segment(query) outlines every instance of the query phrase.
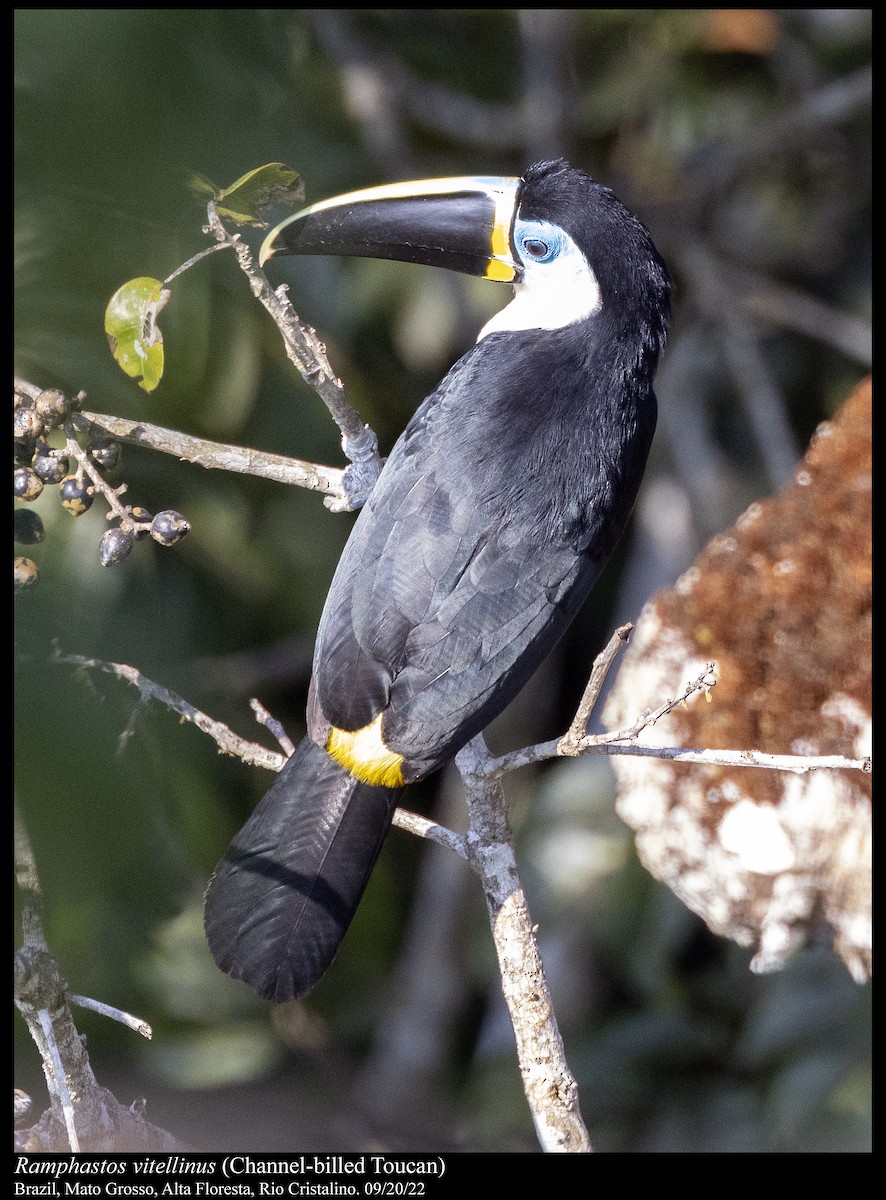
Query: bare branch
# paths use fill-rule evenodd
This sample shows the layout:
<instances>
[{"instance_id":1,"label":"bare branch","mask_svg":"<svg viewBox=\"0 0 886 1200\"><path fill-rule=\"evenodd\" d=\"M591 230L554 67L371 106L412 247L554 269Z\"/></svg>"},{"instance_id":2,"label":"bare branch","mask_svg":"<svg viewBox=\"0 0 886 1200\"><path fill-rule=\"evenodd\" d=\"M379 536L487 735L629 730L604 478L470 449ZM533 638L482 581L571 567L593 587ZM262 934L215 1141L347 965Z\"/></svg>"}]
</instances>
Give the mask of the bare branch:
<instances>
[{"instance_id":1,"label":"bare branch","mask_svg":"<svg viewBox=\"0 0 886 1200\"><path fill-rule=\"evenodd\" d=\"M503 989L517 1037L519 1059L527 1096L541 1143L548 1150L590 1150L590 1142L579 1111L576 1082L569 1071L518 873L500 786L496 780L482 779L475 765L481 760L476 746L470 755L464 750L458 760L468 791L471 826L466 839L418 815L398 809L393 820L399 827L445 846L467 859L482 881L489 908L492 930L502 971ZM106 671L137 686L142 703L156 699L212 736L223 751L254 762L256 749L282 767L283 758L253 746L129 666L76 656L59 656L55 661Z\"/></svg>"},{"instance_id":2,"label":"bare branch","mask_svg":"<svg viewBox=\"0 0 886 1200\"><path fill-rule=\"evenodd\" d=\"M518 1059L526 1095L541 1146L546 1151L563 1152L591 1151L590 1139L579 1109L577 1084L567 1064L537 942L517 868L501 782L489 775L489 754L480 735L458 754L456 762L464 780L470 820L467 842L470 864L480 877L486 897L491 929L499 964L503 992L516 1038Z\"/></svg>"},{"instance_id":3,"label":"bare branch","mask_svg":"<svg viewBox=\"0 0 886 1200\"><path fill-rule=\"evenodd\" d=\"M570 752L568 756L584 757L591 755L653 757L676 762L694 763L710 766L736 766L785 771L802 774L817 770L848 769L871 773L873 761L868 757L852 759L837 755L778 755L749 750L715 750L639 745L633 742L596 740L589 738L583 740L577 752ZM490 769L496 776L560 756L561 741L555 739L504 755L490 762Z\"/></svg>"},{"instance_id":4,"label":"bare branch","mask_svg":"<svg viewBox=\"0 0 886 1200\"><path fill-rule=\"evenodd\" d=\"M231 248L227 244L220 242L215 245L204 249L194 255L178 267L162 282L167 285L208 256L221 250Z\"/></svg>"},{"instance_id":5,"label":"bare branch","mask_svg":"<svg viewBox=\"0 0 886 1200\"><path fill-rule=\"evenodd\" d=\"M515 769L561 756L585 756L594 754L655 757L669 761L692 763L710 766L737 766L786 771L801 775L816 770L848 769L869 772L873 769L870 756L853 759L838 755L787 755L769 754L754 750L719 750L639 745L634 741L642 732L697 693L708 695L717 682L713 675L716 664L711 661L697 678L689 682L679 694L640 716L631 726L604 734L575 736L577 730L584 730L590 715L586 702L589 694L594 691L595 674L613 650L619 630L595 662L590 681L569 731L560 739L555 739L487 760L483 767L493 779ZM609 669L612 660L605 662L605 670Z\"/></svg>"},{"instance_id":6,"label":"bare branch","mask_svg":"<svg viewBox=\"0 0 886 1200\"><path fill-rule=\"evenodd\" d=\"M42 1043L42 1050L47 1078L51 1075L55 1083L58 1105L61 1109L70 1147L74 1153L80 1153L80 1144L76 1129L74 1115L74 1107L51 1017L47 1008L39 1008L36 1014L43 1036Z\"/></svg>"},{"instance_id":7,"label":"bare branch","mask_svg":"<svg viewBox=\"0 0 886 1200\"><path fill-rule=\"evenodd\" d=\"M871 757L853 759L837 755L779 755L750 750L714 750L638 745L632 740L696 693L708 693L717 682L711 677L716 665L710 662L703 673L656 709L642 714L630 727L605 734L583 736L574 741L574 730L580 726L578 714L565 737L534 745L494 758L487 754L475 770L488 772L490 778L497 778L509 771L556 757L570 757L597 754L657 757L671 761L728 766L741 766L801 773L829 769L873 770ZM214 720L169 690L153 682L131 666L80 656L59 654L54 661L113 674L139 688L141 705L153 700L165 705L212 737L222 753L241 759L244 763L279 772L287 756L241 738L222 722ZM394 822L414 834L437 841L465 857L458 836L428 820L405 812L402 819ZM598 656L579 711L585 723L584 708L588 692L596 688L597 694L604 680L595 678L595 672L608 670L626 626L617 630L606 649Z\"/></svg>"},{"instance_id":8,"label":"bare branch","mask_svg":"<svg viewBox=\"0 0 886 1200\"><path fill-rule=\"evenodd\" d=\"M111 415L84 411L71 417L75 426L84 431L90 426L97 428L124 442L153 449L206 468L251 475L322 492L337 500L344 500L347 494L343 481L344 469L320 465L289 457L211 441L141 421L136 421Z\"/></svg>"},{"instance_id":9,"label":"bare branch","mask_svg":"<svg viewBox=\"0 0 886 1200\"><path fill-rule=\"evenodd\" d=\"M418 837L424 838L453 851L465 860L470 860L464 837L438 823L402 808L396 808L393 820L394 825Z\"/></svg>"},{"instance_id":10,"label":"bare branch","mask_svg":"<svg viewBox=\"0 0 886 1200\"><path fill-rule=\"evenodd\" d=\"M290 757L295 751L295 745L286 733L281 723L274 718L268 711L256 698L252 698L249 703L258 722L268 728L280 745L286 757Z\"/></svg>"},{"instance_id":11,"label":"bare branch","mask_svg":"<svg viewBox=\"0 0 886 1200\"><path fill-rule=\"evenodd\" d=\"M241 268L247 276L252 292L273 318L283 338L288 356L304 379L320 396L341 431L343 451L352 464L344 471L343 479L347 500L329 499L326 505L335 512L357 508L365 501L381 469L376 436L346 400L343 386L330 367L323 344L314 330L302 322L289 301L285 284L273 289L262 270L256 264L249 247L238 235L230 234L216 214L214 203L208 204L208 229L219 243L233 248Z\"/></svg>"},{"instance_id":12,"label":"bare branch","mask_svg":"<svg viewBox=\"0 0 886 1200\"><path fill-rule=\"evenodd\" d=\"M850 758L839 755L787 755L769 754L752 750L699 750L652 746L618 742L591 742L582 748L581 754L601 753L611 755L655 757L669 761L692 763L710 766L739 766L784 771L802 775L817 770L856 770L869 774L872 770L872 757Z\"/></svg>"},{"instance_id":13,"label":"bare branch","mask_svg":"<svg viewBox=\"0 0 886 1200\"><path fill-rule=\"evenodd\" d=\"M699 677L688 684L679 695L666 701L655 710L646 712L629 728L601 735L588 735L584 732L593 707L612 662L618 651L622 633L633 627L625 626L617 630L607 646L596 659L591 672L591 678L569 731L562 738L522 749L488 761L487 768L495 778L511 770L557 756L571 757L594 752L607 752L601 748L617 742L620 750L634 739L646 728L652 725L696 692L709 692L716 682L711 676L716 664L710 663ZM643 747L655 753L660 747Z\"/></svg>"},{"instance_id":14,"label":"bare branch","mask_svg":"<svg viewBox=\"0 0 886 1200\"><path fill-rule=\"evenodd\" d=\"M628 640L633 629L633 625L629 623L618 628L613 634L604 650L595 658L589 680L569 729L560 742L558 752L567 755L579 752L578 747L586 735L588 722L598 699L608 673L618 654Z\"/></svg>"},{"instance_id":15,"label":"bare branch","mask_svg":"<svg viewBox=\"0 0 886 1200\"><path fill-rule=\"evenodd\" d=\"M57 654L53 662L98 670L115 676L135 686L140 693L139 706L155 701L176 712L183 718L213 738L222 753L241 759L245 764L258 766L278 772L285 761L285 756L242 738L223 723L211 718L171 691L153 682L136 669L130 666L82 656ZM122 737L132 735L131 723Z\"/></svg>"},{"instance_id":16,"label":"bare branch","mask_svg":"<svg viewBox=\"0 0 886 1200\"><path fill-rule=\"evenodd\" d=\"M125 1025L150 1040L154 1034L150 1025L141 1018L112 1006L91 998L69 993L67 998L70 1002L93 1011Z\"/></svg>"},{"instance_id":17,"label":"bare branch","mask_svg":"<svg viewBox=\"0 0 886 1200\"><path fill-rule=\"evenodd\" d=\"M51 1104L35 1125L16 1134L18 1148L38 1151L156 1149L181 1149L179 1144L170 1134L144 1120L144 1105L127 1109L118 1103L114 1096L98 1084L88 1059L84 1041L73 1022L68 1001L72 1000L119 1020L149 1037L151 1029L143 1022L100 1002L70 996L56 962L48 950L42 919L41 887L31 843L16 804L15 815L15 871L22 898L23 943L15 956L15 1002L39 1051Z\"/></svg>"},{"instance_id":18,"label":"bare branch","mask_svg":"<svg viewBox=\"0 0 886 1200\"><path fill-rule=\"evenodd\" d=\"M480 878L486 898L505 999L513 1025L524 1088L541 1145L547 1151L590 1151L590 1140L579 1109L577 1084L567 1064L533 927L519 877L500 778L506 771L547 758L598 753L654 756L672 761L746 766L802 772L817 769L871 769L870 759L856 761L834 756L767 755L754 751L704 751L636 745L634 738L698 692L707 695L715 684L713 661L676 696L638 717L631 726L609 734L586 736L585 729L607 673L632 627L622 626L596 660L574 721L564 738L493 759L480 736L463 749L455 760L466 789L470 823L466 837L406 810L396 809L393 823L411 834L432 840L465 858ZM214 737L223 751L278 770L286 758L253 745L128 666L74 656L60 656L56 661L107 671L138 686L142 704L152 699L166 705ZM264 725L274 725L257 702L252 703Z\"/></svg>"},{"instance_id":19,"label":"bare branch","mask_svg":"<svg viewBox=\"0 0 886 1200\"><path fill-rule=\"evenodd\" d=\"M629 727L613 733L584 736L579 743L579 748L607 743L631 741L677 707L685 704L690 697L697 693L703 694L707 697L716 684L715 672L716 664L712 661L707 664L705 670L695 679L686 684L680 694L665 701L657 708L643 714ZM558 749L559 753L568 753L562 743Z\"/></svg>"},{"instance_id":20,"label":"bare branch","mask_svg":"<svg viewBox=\"0 0 886 1200\"><path fill-rule=\"evenodd\" d=\"M113 487L106 482L98 469L87 453L82 450L76 437L73 416L62 422L65 435L65 444L64 453L68 456L74 458L78 465L78 474L87 476L95 491L103 497L111 512L124 524L130 521L129 509L118 499L127 491L127 484ZM85 398L85 393L80 392L80 397Z\"/></svg>"},{"instance_id":21,"label":"bare branch","mask_svg":"<svg viewBox=\"0 0 886 1200\"><path fill-rule=\"evenodd\" d=\"M271 730L286 752L280 754L242 738L225 725L197 709L175 693L156 683L131 666L82 656L58 654L53 661L82 668L98 670L115 676L135 686L140 693L139 706L155 701L172 710L213 738L221 752L240 759L247 764L278 772L294 749L294 745L279 725L255 699L250 702L258 720ZM467 854L463 838L437 823L405 810L397 810L393 823L417 836L432 840L465 858ZM123 736L131 736L134 727L131 721Z\"/></svg>"},{"instance_id":22,"label":"bare branch","mask_svg":"<svg viewBox=\"0 0 886 1200\"><path fill-rule=\"evenodd\" d=\"M364 503L380 473L382 463L375 434L348 403L342 385L329 364L326 351L315 331L300 320L288 299L286 286L274 290L256 262L248 245L228 231L209 202L207 231L216 238L216 245L187 262L170 279L207 254L219 249L233 249L253 293L275 320L289 356L304 379L322 399L342 433L342 448L351 465L344 468L335 468L232 445L216 443L145 422L92 412L72 412L65 422L66 453L77 461L79 472L87 475L95 490L103 495L111 511L125 527L131 516L119 498L127 489L110 487L77 442L74 430L86 433L98 429L122 441L148 447L204 467L258 476L324 493L326 506L333 511L351 511ZM15 390L34 399L42 390L24 380L14 379ZM81 408L86 393L79 393L76 408Z\"/></svg>"}]
</instances>

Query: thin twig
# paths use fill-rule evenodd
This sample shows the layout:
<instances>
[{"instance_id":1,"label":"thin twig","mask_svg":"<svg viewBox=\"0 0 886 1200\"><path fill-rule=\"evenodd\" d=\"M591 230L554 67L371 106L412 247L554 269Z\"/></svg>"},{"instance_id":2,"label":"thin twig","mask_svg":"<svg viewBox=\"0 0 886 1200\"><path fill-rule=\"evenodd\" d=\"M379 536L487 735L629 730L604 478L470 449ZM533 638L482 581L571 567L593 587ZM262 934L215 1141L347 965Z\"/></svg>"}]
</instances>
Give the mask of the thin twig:
<instances>
[{"instance_id":1,"label":"thin twig","mask_svg":"<svg viewBox=\"0 0 886 1200\"><path fill-rule=\"evenodd\" d=\"M588 723L609 671L617 656L628 640L634 626L629 623L620 627L615 631L606 647L595 658L589 680L569 729L560 742L558 752L562 754L577 753L579 745L586 735Z\"/></svg>"},{"instance_id":2,"label":"thin twig","mask_svg":"<svg viewBox=\"0 0 886 1200\"><path fill-rule=\"evenodd\" d=\"M111 512L123 523L130 519L129 509L118 499L128 490L126 483L115 487L107 483L95 464L80 446L75 433L75 413L63 422L65 438L64 456L73 457L78 465L77 474L87 476L94 490L102 496ZM81 422L77 421L81 428L83 427Z\"/></svg>"},{"instance_id":3,"label":"thin twig","mask_svg":"<svg viewBox=\"0 0 886 1200\"><path fill-rule=\"evenodd\" d=\"M654 710L649 710L638 717L632 725L615 732L596 735L585 735L579 742L580 747L617 742L629 742L634 740L646 729L650 727L679 706L685 705L687 700L694 695L701 693L707 698L716 684L715 672L716 663L712 661L707 663L705 668L695 679L688 682L679 694L665 701ZM569 753L563 750L561 743L560 753Z\"/></svg>"},{"instance_id":4,"label":"thin twig","mask_svg":"<svg viewBox=\"0 0 886 1200\"><path fill-rule=\"evenodd\" d=\"M583 757L592 755L654 757L670 761L693 763L712 766L747 767L793 772L803 774L817 770L847 769L871 773L873 760L869 757L853 759L837 755L779 755L750 750L714 750L642 745L618 740L618 734L601 736L616 739L611 741L584 739L574 756ZM492 759L488 767L495 776L560 756L561 741L555 739Z\"/></svg>"},{"instance_id":5,"label":"thin twig","mask_svg":"<svg viewBox=\"0 0 886 1200\"><path fill-rule=\"evenodd\" d=\"M115 1007L91 998L68 993L68 1000L78 1006L86 1008L125 1025L150 1040L154 1034L150 1024L142 1019Z\"/></svg>"},{"instance_id":6,"label":"thin twig","mask_svg":"<svg viewBox=\"0 0 886 1200\"><path fill-rule=\"evenodd\" d=\"M436 822L405 809L397 808L393 820L394 825L414 835L434 842L454 852L465 860L469 859L465 838L444 826Z\"/></svg>"},{"instance_id":7,"label":"thin twig","mask_svg":"<svg viewBox=\"0 0 886 1200\"><path fill-rule=\"evenodd\" d=\"M230 248L231 247L221 242L216 245L206 248L192 256L178 267L162 282L167 285L182 274L210 255L219 251Z\"/></svg>"},{"instance_id":8,"label":"thin twig","mask_svg":"<svg viewBox=\"0 0 886 1200\"><path fill-rule=\"evenodd\" d=\"M274 735L284 748L283 754L268 750L259 744L247 741L232 731L229 726L210 717L170 690L144 676L140 671L127 665L82 656L58 654L55 662L111 674L135 686L140 694L139 705L154 701L172 710L213 738L223 753L239 758L247 765L259 766L272 771L279 771L294 750L294 745L279 725L255 699L249 702L257 717ZM466 858L467 854L462 837L435 822L405 810L398 810L393 823L416 835L438 843Z\"/></svg>"},{"instance_id":9,"label":"thin twig","mask_svg":"<svg viewBox=\"0 0 886 1200\"><path fill-rule=\"evenodd\" d=\"M259 766L272 771L279 771L285 761L286 756L267 749L259 744L248 741L235 733L225 724L210 717L174 693L149 679L136 669L130 666L83 656L58 654L52 660L56 663L97 670L113 675L135 686L139 690L140 706L155 701L176 712L183 718L213 738L222 753L241 759L245 764Z\"/></svg>"},{"instance_id":10,"label":"thin twig","mask_svg":"<svg viewBox=\"0 0 886 1200\"><path fill-rule=\"evenodd\" d=\"M573 736L575 730L585 728L590 712L585 716L587 692L593 691L592 682L588 685L577 715L565 737L530 746L485 761L483 767L494 779L512 770L562 756L586 756L594 754L655 757L671 761L713 766L736 766L785 771L802 774L817 770L848 769L870 773L873 759L866 757L853 759L838 755L799 755L769 754L754 750L720 750L638 745L635 740L641 733L697 693L708 695L717 682L713 675L716 666L712 661L699 676L687 684L681 693L642 715L629 727L603 734ZM592 679L599 663L614 647L611 640L605 651L595 661Z\"/></svg>"},{"instance_id":11,"label":"thin twig","mask_svg":"<svg viewBox=\"0 0 886 1200\"><path fill-rule=\"evenodd\" d=\"M753 750L699 750L652 746L621 742L587 742L581 749L581 755L598 753L614 755L655 757L669 761L692 763L711 766L746 767L783 771L801 775L818 770L853 770L872 773L872 757L850 758L839 755L801 755L769 754Z\"/></svg>"},{"instance_id":12,"label":"thin twig","mask_svg":"<svg viewBox=\"0 0 886 1200\"><path fill-rule=\"evenodd\" d=\"M273 735L282 749L284 754L289 758L295 751L295 745L289 737L281 723L271 715L268 711L256 698L251 698L250 706L258 722L266 727Z\"/></svg>"},{"instance_id":13,"label":"thin twig","mask_svg":"<svg viewBox=\"0 0 886 1200\"><path fill-rule=\"evenodd\" d=\"M320 465L289 457L228 444L214 442L142 421L137 421L101 413L83 412L72 417L74 425L84 431L89 425L98 428L121 441L153 449L206 468L251 475L324 493L329 497L344 500L347 494L343 481L344 469Z\"/></svg>"},{"instance_id":14,"label":"thin twig","mask_svg":"<svg viewBox=\"0 0 886 1200\"><path fill-rule=\"evenodd\" d=\"M230 233L218 217L214 204L207 205L208 229L219 243L234 248L240 266L248 278L252 292L273 318L283 338L288 356L304 379L320 396L342 433L342 449L352 465L345 469L343 479L347 496L346 500L330 498L326 505L333 511L354 509L365 501L381 470L377 438L347 401L341 381L334 374L326 356L326 351L315 330L301 321L288 298L286 285L273 289L264 273L257 265L248 246L238 235Z\"/></svg>"}]
</instances>

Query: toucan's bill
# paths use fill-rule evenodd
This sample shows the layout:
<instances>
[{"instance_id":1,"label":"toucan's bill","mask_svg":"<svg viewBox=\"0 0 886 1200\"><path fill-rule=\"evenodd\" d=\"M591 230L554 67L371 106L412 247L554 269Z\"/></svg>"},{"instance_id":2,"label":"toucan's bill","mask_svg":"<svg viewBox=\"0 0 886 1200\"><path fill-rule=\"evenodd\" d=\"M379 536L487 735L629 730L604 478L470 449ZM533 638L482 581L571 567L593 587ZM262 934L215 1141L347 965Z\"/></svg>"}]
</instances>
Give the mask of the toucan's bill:
<instances>
[{"instance_id":1,"label":"toucan's bill","mask_svg":"<svg viewBox=\"0 0 886 1200\"><path fill-rule=\"evenodd\" d=\"M260 250L260 264L277 255L322 254L383 258L445 268L504 282L519 282L520 267L511 250L511 235L521 180L517 178L470 176L398 183L355 191L311 205L280 223L266 238Z\"/></svg>"}]
</instances>

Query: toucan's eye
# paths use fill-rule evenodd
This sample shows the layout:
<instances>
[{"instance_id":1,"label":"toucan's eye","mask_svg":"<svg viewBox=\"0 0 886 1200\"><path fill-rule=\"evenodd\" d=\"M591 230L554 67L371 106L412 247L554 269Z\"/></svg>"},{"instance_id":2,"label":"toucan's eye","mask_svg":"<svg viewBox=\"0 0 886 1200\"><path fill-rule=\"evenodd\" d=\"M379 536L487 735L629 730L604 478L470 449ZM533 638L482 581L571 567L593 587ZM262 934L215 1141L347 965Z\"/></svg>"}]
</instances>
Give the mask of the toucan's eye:
<instances>
[{"instance_id":1,"label":"toucan's eye","mask_svg":"<svg viewBox=\"0 0 886 1200\"><path fill-rule=\"evenodd\" d=\"M556 226L544 221L525 221L519 220L515 223L514 236L517 250L524 263L547 263L557 257L563 247L564 235Z\"/></svg>"},{"instance_id":2,"label":"toucan's eye","mask_svg":"<svg viewBox=\"0 0 886 1200\"><path fill-rule=\"evenodd\" d=\"M551 247L545 242L541 240L527 237L523 239L522 246L523 251L533 259L542 260L550 256L551 252Z\"/></svg>"}]
</instances>

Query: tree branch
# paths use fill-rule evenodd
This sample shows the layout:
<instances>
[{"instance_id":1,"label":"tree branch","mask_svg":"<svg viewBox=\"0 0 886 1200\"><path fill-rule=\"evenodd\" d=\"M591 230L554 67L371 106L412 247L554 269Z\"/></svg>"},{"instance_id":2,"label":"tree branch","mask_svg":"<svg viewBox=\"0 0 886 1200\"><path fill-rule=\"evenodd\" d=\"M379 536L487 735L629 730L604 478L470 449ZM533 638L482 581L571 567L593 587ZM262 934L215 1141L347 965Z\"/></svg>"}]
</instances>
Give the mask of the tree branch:
<instances>
[{"instance_id":1,"label":"tree branch","mask_svg":"<svg viewBox=\"0 0 886 1200\"><path fill-rule=\"evenodd\" d=\"M586 737L587 726L593 710L597 702L609 671L619 652L627 642L633 629L633 624L625 624L616 630L604 650L595 658L589 679L575 715L569 729L559 743L557 752L566 755L578 753L580 745Z\"/></svg>"},{"instance_id":2,"label":"tree branch","mask_svg":"<svg viewBox=\"0 0 886 1200\"><path fill-rule=\"evenodd\" d=\"M322 399L342 434L342 448L351 464L342 474L347 499L328 498L326 504L333 511L346 511L360 506L368 496L381 470L382 461L379 456L376 434L362 420L346 399L342 383L334 374L326 356L326 351L315 330L301 321L288 299L288 289L284 284L273 290L263 271L256 264L249 247L238 235L230 233L218 217L214 204L208 204L208 230L219 243L230 247L235 251L239 265L248 278L253 294L271 315L281 333L288 356L304 379Z\"/></svg>"},{"instance_id":3,"label":"tree branch","mask_svg":"<svg viewBox=\"0 0 886 1200\"><path fill-rule=\"evenodd\" d=\"M170 1134L144 1120L144 1101L138 1100L127 1110L109 1091L99 1085L90 1065L84 1042L71 1017L69 1000L114 1017L150 1037L150 1027L139 1019L91 999L71 996L47 945L42 918L42 893L31 843L16 804L14 808L15 871L22 902L23 943L15 956L15 1001L39 1050L51 1104L33 1127L16 1132L17 1149L35 1151L70 1151L171 1150L184 1148Z\"/></svg>"},{"instance_id":4,"label":"tree branch","mask_svg":"<svg viewBox=\"0 0 886 1200\"><path fill-rule=\"evenodd\" d=\"M132 420L107 414L84 411L71 417L74 426L85 433L91 427L97 428L121 441L159 451L208 469L222 470L265 478L284 484L321 492L337 503L346 500L348 495L343 479L346 469L320 465L289 457L228 444L218 443L139 420Z\"/></svg>"},{"instance_id":5,"label":"tree branch","mask_svg":"<svg viewBox=\"0 0 886 1200\"><path fill-rule=\"evenodd\" d=\"M533 926L518 871L501 782L487 773L489 756L481 735L476 737L455 759L465 784L470 823L467 839L468 861L482 881L501 977L502 990L516 1038L518 1060L525 1092L542 1149L557 1152L587 1152L593 1148L579 1108L577 1082L569 1070Z\"/></svg>"},{"instance_id":6,"label":"tree branch","mask_svg":"<svg viewBox=\"0 0 886 1200\"><path fill-rule=\"evenodd\" d=\"M285 755L269 750L257 743L248 741L238 735L226 725L210 717L173 692L152 681L132 666L76 655L57 653L53 662L97 670L113 675L136 687L139 692L139 701L120 740L121 750L134 731L135 720L141 708L154 700L177 713L184 720L194 725L213 739L222 753L241 759L247 765L259 766L269 770L279 771L286 759Z\"/></svg>"}]
</instances>

